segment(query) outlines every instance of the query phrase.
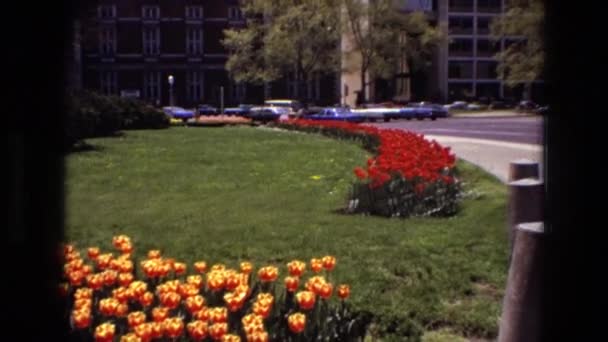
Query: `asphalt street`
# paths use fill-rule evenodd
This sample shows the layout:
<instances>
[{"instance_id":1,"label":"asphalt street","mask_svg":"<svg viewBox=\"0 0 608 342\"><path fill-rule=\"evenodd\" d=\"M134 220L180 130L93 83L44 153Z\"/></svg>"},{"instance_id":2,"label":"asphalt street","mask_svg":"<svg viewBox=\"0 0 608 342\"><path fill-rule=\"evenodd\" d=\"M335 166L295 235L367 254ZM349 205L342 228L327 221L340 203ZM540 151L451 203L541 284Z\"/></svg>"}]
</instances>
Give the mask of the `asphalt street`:
<instances>
[{"instance_id":1,"label":"asphalt street","mask_svg":"<svg viewBox=\"0 0 608 342\"><path fill-rule=\"evenodd\" d=\"M451 117L449 118L440 118L434 121L428 120L405 120L393 121L386 123L376 123L375 126L386 128L395 128L415 131L428 135L434 135L475 138L528 144L543 145L543 123L541 117L481 117L477 118L465 117Z\"/></svg>"},{"instance_id":2,"label":"asphalt street","mask_svg":"<svg viewBox=\"0 0 608 342\"><path fill-rule=\"evenodd\" d=\"M461 158L479 166L494 175L503 182L507 182L510 162L522 159L537 161L539 165L541 178L543 178L543 123L540 117L512 117L457 117L438 119L434 121L427 120L423 121L414 120L410 121L405 120L386 123L374 123L378 127L408 130L424 134L426 139L435 140L445 146L449 146L459 159Z\"/></svg>"}]
</instances>

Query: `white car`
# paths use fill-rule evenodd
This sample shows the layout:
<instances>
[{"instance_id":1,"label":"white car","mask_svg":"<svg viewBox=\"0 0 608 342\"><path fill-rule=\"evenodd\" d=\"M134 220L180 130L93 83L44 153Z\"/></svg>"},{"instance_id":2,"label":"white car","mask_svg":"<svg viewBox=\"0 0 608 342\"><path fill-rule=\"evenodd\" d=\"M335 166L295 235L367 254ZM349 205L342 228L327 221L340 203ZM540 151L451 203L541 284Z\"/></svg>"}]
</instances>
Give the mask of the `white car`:
<instances>
[{"instance_id":1,"label":"white car","mask_svg":"<svg viewBox=\"0 0 608 342\"><path fill-rule=\"evenodd\" d=\"M357 114L363 117L368 121L375 122L373 121L381 120L385 120L386 114L389 111L393 109L385 108L363 108L361 109L353 109L352 112Z\"/></svg>"}]
</instances>

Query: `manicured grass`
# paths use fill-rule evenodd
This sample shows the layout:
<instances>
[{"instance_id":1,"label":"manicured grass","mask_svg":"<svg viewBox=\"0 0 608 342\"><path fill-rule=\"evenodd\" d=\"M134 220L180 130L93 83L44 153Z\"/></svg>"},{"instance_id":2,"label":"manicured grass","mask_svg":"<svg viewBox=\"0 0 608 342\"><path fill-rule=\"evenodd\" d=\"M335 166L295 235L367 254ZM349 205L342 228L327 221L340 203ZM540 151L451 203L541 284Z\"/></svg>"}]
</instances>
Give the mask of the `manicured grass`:
<instances>
[{"instance_id":1,"label":"manicured grass","mask_svg":"<svg viewBox=\"0 0 608 342\"><path fill-rule=\"evenodd\" d=\"M87 140L97 148L91 151L70 154L66 159L66 238L81 248L96 245L105 250L111 249L111 236L121 233L131 236L136 249L135 256L138 260L150 249L161 249L165 255L190 263L203 259L209 264L221 262L237 268L239 261L250 260L258 267L271 262L279 266L285 275L285 263L293 259L308 260L330 254L336 256L338 262L332 279L352 285L352 304L359 309L372 311L380 321L372 328L372 334L381 334L384 340L405 341L405 334L417 338L425 331L446 330L464 336L495 337L507 270L506 209L506 188L496 180L468 163L458 162L461 176L476 194L465 201L459 215L446 219L436 218L392 219L364 216L347 216L334 212L343 206L351 184L354 180L353 167L364 163L369 154L352 142L338 141L320 136L245 127L204 128L173 127L167 130L129 131L125 136Z\"/></svg>"}]
</instances>

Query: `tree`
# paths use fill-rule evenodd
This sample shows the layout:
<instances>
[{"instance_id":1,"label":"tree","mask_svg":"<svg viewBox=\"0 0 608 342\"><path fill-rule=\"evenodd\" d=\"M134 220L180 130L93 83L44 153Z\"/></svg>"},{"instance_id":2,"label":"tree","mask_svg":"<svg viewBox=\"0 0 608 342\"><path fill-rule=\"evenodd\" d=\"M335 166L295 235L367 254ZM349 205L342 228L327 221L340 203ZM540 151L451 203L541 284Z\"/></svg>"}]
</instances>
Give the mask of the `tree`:
<instances>
[{"instance_id":1,"label":"tree","mask_svg":"<svg viewBox=\"0 0 608 342\"><path fill-rule=\"evenodd\" d=\"M511 37L516 38L520 37L524 39L513 39L514 42L494 56L498 60L497 73L500 79L504 81L507 86L514 87L520 84L524 83L524 99L530 100L532 82L540 78L544 67L544 41L543 37L544 17L544 4L542 0L513 0L509 4L505 12L493 20L491 24L491 31L494 39L498 40Z\"/></svg>"},{"instance_id":2,"label":"tree","mask_svg":"<svg viewBox=\"0 0 608 342\"><path fill-rule=\"evenodd\" d=\"M247 21L246 28L225 30L223 44L230 53L225 67L233 79L238 82L260 83L274 81L289 74L293 75L297 84L295 96L306 101L310 96L303 88L314 73L331 73L338 70L338 56L339 26L336 22L338 11L331 0L249 0L242 3L242 9Z\"/></svg>"},{"instance_id":3,"label":"tree","mask_svg":"<svg viewBox=\"0 0 608 342\"><path fill-rule=\"evenodd\" d=\"M414 69L423 68L427 66L433 48L439 43L441 36L438 30L430 26L425 14L421 12L405 13L398 11L393 0L377 0L373 1L351 0L342 0L343 16L343 33L350 38L350 47L343 51L347 56L359 56L359 69L361 81L361 94L365 96L365 91L371 80L367 80L368 73L387 79L392 77L399 72L400 61L405 61L409 68Z\"/></svg>"}]
</instances>

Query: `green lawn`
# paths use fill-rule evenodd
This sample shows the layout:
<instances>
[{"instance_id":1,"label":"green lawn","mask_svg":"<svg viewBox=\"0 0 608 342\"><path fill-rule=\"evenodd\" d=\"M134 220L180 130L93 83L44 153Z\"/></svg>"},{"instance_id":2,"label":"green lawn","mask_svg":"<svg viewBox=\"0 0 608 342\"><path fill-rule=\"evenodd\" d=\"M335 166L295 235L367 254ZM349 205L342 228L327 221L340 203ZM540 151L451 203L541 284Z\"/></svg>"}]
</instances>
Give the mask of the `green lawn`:
<instances>
[{"instance_id":1,"label":"green lawn","mask_svg":"<svg viewBox=\"0 0 608 342\"><path fill-rule=\"evenodd\" d=\"M105 250L111 249L111 236L121 233L129 235L134 243L138 260L149 249L160 248L164 254L189 263L203 259L209 264L220 262L236 267L238 261L250 260L257 266L273 262L285 272L285 263L296 258L304 260L329 254L337 256L336 278L352 286L352 303L358 308L372 311L380 320L372 329L386 340L404 341L407 334L417 336L426 331L448 331L463 336L496 337L502 295L507 273L506 204L506 188L499 181L467 163L459 162L461 176L476 194L465 201L460 215L450 218L390 219L366 216L346 216L334 212L345 205L345 198L354 179L352 167L364 164L369 153L351 142L338 141L320 136L245 127L206 128L174 127L166 130L130 131L123 136L88 140L95 150L70 154L66 159L66 238L81 248L96 245Z\"/></svg>"}]
</instances>

